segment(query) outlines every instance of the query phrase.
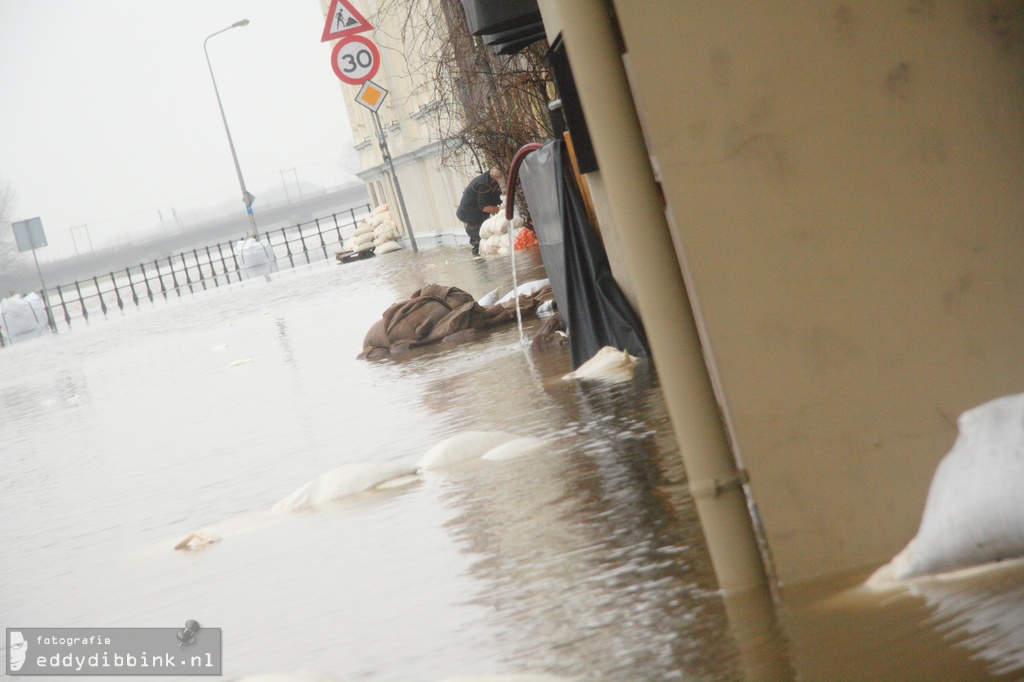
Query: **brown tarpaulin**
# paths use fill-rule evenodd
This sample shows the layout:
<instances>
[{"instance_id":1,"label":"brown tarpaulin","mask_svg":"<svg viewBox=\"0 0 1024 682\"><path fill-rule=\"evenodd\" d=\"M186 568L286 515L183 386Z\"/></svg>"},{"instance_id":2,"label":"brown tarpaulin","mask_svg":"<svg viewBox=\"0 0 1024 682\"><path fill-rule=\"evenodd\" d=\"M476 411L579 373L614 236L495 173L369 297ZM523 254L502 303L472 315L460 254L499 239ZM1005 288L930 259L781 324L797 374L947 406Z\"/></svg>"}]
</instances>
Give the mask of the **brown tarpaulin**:
<instances>
[{"instance_id":1,"label":"brown tarpaulin","mask_svg":"<svg viewBox=\"0 0 1024 682\"><path fill-rule=\"evenodd\" d=\"M454 341L472 337L473 331L492 327L515 320L515 300L488 307L480 306L470 294L456 287L430 284L414 292L409 299L396 303L389 307L367 333L359 359L372 359L445 340ZM520 309L524 312L534 310L535 306L554 298L550 286L545 286L533 296L519 296Z\"/></svg>"}]
</instances>

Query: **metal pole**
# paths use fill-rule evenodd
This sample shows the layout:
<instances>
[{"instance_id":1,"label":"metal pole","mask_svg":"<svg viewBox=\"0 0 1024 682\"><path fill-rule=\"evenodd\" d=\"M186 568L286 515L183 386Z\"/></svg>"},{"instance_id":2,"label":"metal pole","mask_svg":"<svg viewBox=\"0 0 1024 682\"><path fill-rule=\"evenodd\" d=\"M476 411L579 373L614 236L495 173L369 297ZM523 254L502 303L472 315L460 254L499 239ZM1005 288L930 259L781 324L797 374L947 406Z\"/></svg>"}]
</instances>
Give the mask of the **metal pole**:
<instances>
[{"instance_id":1,"label":"metal pole","mask_svg":"<svg viewBox=\"0 0 1024 682\"><path fill-rule=\"evenodd\" d=\"M207 43L210 38L233 28L247 26L249 19L243 19L226 28L209 35L204 41L204 51L213 84L218 105L226 133L237 176L242 193L242 200L245 205L254 236L258 237L256 224L252 209L252 204L255 197L247 191L242 174L233 141L224 111L209 57L207 47Z\"/></svg>"},{"instance_id":2,"label":"metal pole","mask_svg":"<svg viewBox=\"0 0 1024 682\"><path fill-rule=\"evenodd\" d=\"M559 16L573 19L564 23L563 37L573 68L575 81L601 171L596 177L606 188L612 222L618 226L623 257L634 278L638 310L644 323L702 527L720 588L725 592L748 589L765 591L763 603L770 604L768 579L744 491L745 477L737 465L720 412L690 300L674 247L621 56L616 31L603 0L551 0Z\"/></svg>"},{"instance_id":3,"label":"metal pole","mask_svg":"<svg viewBox=\"0 0 1024 682\"><path fill-rule=\"evenodd\" d=\"M413 230L406 208L399 181L396 174L392 158L388 149L382 126L379 119L377 112L373 111L373 117L380 147L383 157L388 164L402 215L413 251L418 252L417 244L414 237Z\"/></svg>"},{"instance_id":4,"label":"metal pole","mask_svg":"<svg viewBox=\"0 0 1024 682\"><path fill-rule=\"evenodd\" d=\"M42 286L44 303L46 308L47 320L48 324L54 333L57 333L56 323L51 312L47 289L45 283L38 260L35 247L33 246L32 251L35 263L40 279Z\"/></svg>"},{"instance_id":5,"label":"metal pole","mask_svg":"<svg viewBox=\"0 0 1024 682\"><path fill-rule=\"evenodd\" d=\"M286 195L286 202L289 206L292 203L290 198L290 194L288 190L284 170L281 170L280 172L282 180L282 184Z\"/></svg>"}]
</instances>

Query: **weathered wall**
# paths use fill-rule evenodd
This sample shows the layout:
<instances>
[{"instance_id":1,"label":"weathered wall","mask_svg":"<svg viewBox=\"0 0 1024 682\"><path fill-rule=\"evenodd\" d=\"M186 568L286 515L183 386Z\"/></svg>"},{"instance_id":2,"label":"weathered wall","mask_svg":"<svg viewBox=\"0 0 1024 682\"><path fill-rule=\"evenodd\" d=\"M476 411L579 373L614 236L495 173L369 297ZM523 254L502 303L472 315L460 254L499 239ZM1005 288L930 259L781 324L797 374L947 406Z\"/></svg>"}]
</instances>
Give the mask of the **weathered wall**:
<instances>
[{"instance_id":1,"label":"weathered wall","mask_svg":"<svg viewBox=\"0 0 1024 682\"><path fill-rule=\"evenodd\" d=\"M425 68L417 56L417 47L402 40L407 19L399 4L389 3L389 13L381 14L381 0L354 0L353 5L375 26L375 30L362 34L377 44L381 57L381 66L372 81L389 92L377 113L387 136L387 141L412 227L416 234L464 234L463 224L455 217L455 208L466 183L475 173L473 169L465 170L466 180L452 177L452 173L441 168L441 152L435 123L429 114L435 103L428 100L429 88L424 87L425 79L431 78L432 68ZM380 151L372 113L354 100L360 87L344 84L339 80L345 99L348 116L361 166L356 176L376 189L380 186L397 222L401 225L401 214L388 167ZM428 41L436 38L430 31L421 31L418 38ZM330 0L319 0L324 14L330 6Z\"/></svg>"},{"instance_id":2,"label":"weathered wall","mask_svg":"<svg viewBox=\"0 0 1024 682\"><path fill-rule=\"evenodd\" d=\"M737 453L748 470L779 576L786 583L886 561L914 535L934 468L956 438L955 419L961 411L1000 395L1024 391L1024 9L1020 2L942 2L925 0L813 3L772 0L697 3L614 0L627 51L627 68L653 162L668 202L668 216Z\"/></svg>"}]
</instances>

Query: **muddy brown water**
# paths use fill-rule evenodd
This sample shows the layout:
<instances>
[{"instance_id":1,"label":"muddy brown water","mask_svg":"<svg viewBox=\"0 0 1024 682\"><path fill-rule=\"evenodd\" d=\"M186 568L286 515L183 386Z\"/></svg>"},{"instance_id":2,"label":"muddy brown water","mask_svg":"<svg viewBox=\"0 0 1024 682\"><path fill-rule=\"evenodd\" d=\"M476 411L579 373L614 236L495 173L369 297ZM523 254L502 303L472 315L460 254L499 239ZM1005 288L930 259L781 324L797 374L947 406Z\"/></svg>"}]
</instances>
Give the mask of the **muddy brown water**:
<instances>
[{"instance_id":1,"label":"muddy brown water","mask_svg":"<svg viewBox=\"0 0 1024 682\"><path fill-rule=\"evenodd\" d=\"M313 670L336 680L438 680L454 676L527 672L606 680L879 679L1018 679L1024 677L1024 570L1013 566L958 581L869 594L856 586L866 575L849 575L780 590L776 627L753 628L719 595L654 371L643 366L633 383L605 386L561 381L570 368L567 348L533 356L522 347L515 324L459 346L442 344L376 363L356 361L364 333L387 306L429 282L459 286L477 296L512 283L507 260L470 259L466 248L436 247L337 266L324 264L173 300L0 351L0 586L0 620L4 627L180 627L188 618L224 631L224 677ZM439 440L470 429L495 429L549 440L541 454L503 462L471 462L394 491L360 495L312 513L265 515L270 507L302 484L339 465L382 460L415 460ZM205 527L232 529L220 543L193 555L171 550L186 534ZM519 281L544 277L535 253L518 255ZM526 319L527 337L541 322Z\"/></svg>"}]
</instances>

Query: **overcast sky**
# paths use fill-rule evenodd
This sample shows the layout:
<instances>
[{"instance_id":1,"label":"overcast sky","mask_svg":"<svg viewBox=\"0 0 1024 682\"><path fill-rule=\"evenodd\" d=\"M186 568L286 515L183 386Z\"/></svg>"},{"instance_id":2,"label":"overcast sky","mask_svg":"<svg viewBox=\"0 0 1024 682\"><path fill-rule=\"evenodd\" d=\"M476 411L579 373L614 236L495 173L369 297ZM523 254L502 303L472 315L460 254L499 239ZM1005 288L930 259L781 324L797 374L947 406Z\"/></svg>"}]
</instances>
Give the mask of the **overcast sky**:
<instances>
[{"instance_id":1,"label":"overcast sky","mask_svg":"<svg viewBox=\"0 0 1024 682\"><path fill-rule=\"evenodd\" d=\"M208 43L209 55L247 188L258 197L253 209L258 213L261 201L298 179L319 188L355 181L351 138L343 98L357 93L353 86L342 86L330 67L331 44L319 42L324 22L318 0L0 0L0 179L7 179L18 196L13 219L41 217L50 246L39 258L73 255L71 227L82 241L85 223L96 247L160 227L158 210L169 222L172 206L182 215L198 207L233 202L245 212L203 48L204 38L246 17L251 23L215 36Z\"/></svg>"}]
</instances>

